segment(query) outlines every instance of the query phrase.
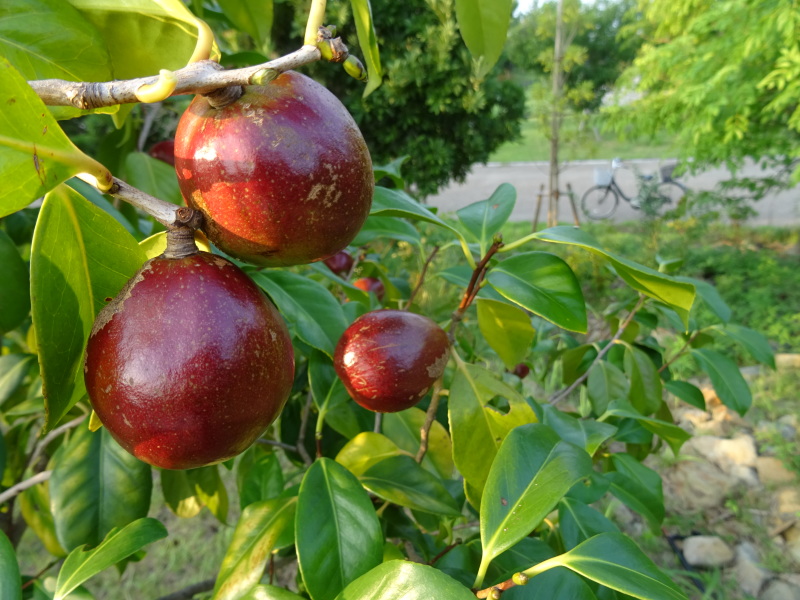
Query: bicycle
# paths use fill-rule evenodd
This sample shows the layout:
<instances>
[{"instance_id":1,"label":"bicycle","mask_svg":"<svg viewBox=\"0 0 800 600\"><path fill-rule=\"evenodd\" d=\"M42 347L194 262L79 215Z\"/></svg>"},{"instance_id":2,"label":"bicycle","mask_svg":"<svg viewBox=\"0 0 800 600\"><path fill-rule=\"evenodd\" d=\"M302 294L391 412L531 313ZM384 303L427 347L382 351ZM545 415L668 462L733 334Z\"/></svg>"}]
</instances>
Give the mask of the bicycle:
<instances>
[{"instance_id":1,"label":"bicycle","mask_svg":"<svg viewBox=\"0 0 800 600\"><path fill-rule=\"evenodd\" d=\"M673 179L672 174L675 168L675 164L665 166L660 169L661 181L655 181L655 175L644 175L637 172L637 178L640 183L636 196L631 197L624 193L614 178L614 173L624 166L620 158L614 158L611 164L611 171L598 169L595 173L596 185L588 189L581 198L581 208L585 215L591 220L600 220L610 218L617 209L621 197L635 209L642 209L649 215L655 216L665 206L669 204L676 205L689 189L681 183Z\"/></svg>"}]
</instances>

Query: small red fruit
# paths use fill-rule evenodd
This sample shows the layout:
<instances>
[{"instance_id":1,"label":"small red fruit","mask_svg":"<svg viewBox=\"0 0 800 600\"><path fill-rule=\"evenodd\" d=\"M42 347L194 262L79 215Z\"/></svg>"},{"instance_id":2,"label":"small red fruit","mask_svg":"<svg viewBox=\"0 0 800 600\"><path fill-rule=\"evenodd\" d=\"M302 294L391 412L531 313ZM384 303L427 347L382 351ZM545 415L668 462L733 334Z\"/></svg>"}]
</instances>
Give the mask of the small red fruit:
<instances>
[{"instance_id":1,"label":"small red fruit","mask_svg":"<svg viewBox=\"0 0 800 600\"><path fill-rule=\"evenodd\" d=\"M383 300L385 293L385 287L383 283L380 279L372 277L363 277L365 278L360 278L353 282L354 286L367 292L374 292L379 302Z\"/></svg>"},{"instance_id":2,"label":"small red fruit","mask_svg":"<svg viewBox=\"0 0 800 600\"><path fill-rule=\"evenodd\" d=\"M149 149L148 154L152 157L174 166L175 162L175 140L163 140L155 144Z\"/></svg>"},{"instance_id":3,"label":"small red fruit","mask_svg":"<svg viewBox=\"0 0 800 600\"><path fill-rule=\"evenodd\" d=\"M521 379L524 379L530 373L530 369L527 365L523 363L519 363L513 369L512 373Z\"/></svg>"},{"instance_id":4,"label":"small red fruit","mask_svg":"<svg viewBox=\"0 0 800 600\"><path fill-rule=\"evenodd\" d=\"M345 248L360 230L369 213L374 187L374 177L368 148L356 124L342 103L322 85L299 73L285 72L265 86L248 86L240 99L220 109L212 108L206 99L197 97L181 117L176 134L175 165L181 191L188 205L202 212L206 219L205 231L214 244L228 254L252 263L270 267L303 264L324 259Z\"/></svg>"},{"instance_id":5,"label":"small red fruit","mask_svg":"<svg viewBox=\"0 0 800 600\"><path fill-rule=\"evenodd\" d=\"M201 251L181 258L165 258L165 254L146 262L115 299L98 313L87 347L84 370L86 386L93 407L105 427L124 449L145 462L166 469L189 469L224 461L246 450L278 416L292 388L294 371L293 349L286 325L275 307L245 273L228 260Z\"/></svg>"},{"instance_id":6,"label":"small red fruit","mask_svg":"<svg viewBox=\"0 0 800 600\"><path fill-rule=\"evenodd\" d=\"M343 277L348 275L354 264L354 258L346 251L341 251L336 254L325 259L324 262L332 272Z\"/></svg>"},{"instance_id":7,"label":"small red fruit","mask_svg":"<svg viewBox=\"0 0 800 600\"><path fill-rule=\"evenodd\" d=\"M367 313L355 320L340 338L334 353L334 368L351 397L363 407L376 412L397 412L411 407L417 404L443 372L449 358L449 341L445 332L432 320L419 314L396 310L380 310Z\"/></svg>"}]
</instances>

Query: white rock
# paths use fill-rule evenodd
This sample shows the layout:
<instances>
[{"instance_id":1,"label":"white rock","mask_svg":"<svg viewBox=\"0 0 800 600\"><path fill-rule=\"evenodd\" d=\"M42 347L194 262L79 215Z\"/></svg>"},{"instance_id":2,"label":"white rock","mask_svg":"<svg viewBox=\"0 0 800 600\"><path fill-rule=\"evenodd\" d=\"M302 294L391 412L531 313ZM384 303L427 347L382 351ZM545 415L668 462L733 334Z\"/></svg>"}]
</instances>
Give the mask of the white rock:
<instances>
[{"instance_id":1,"label":"white rock","mask_svg":"<svg viewBox=\"0 0 800 600\"><path fill-rule=\"evenodd\" d=\"M728 565L734 561L734 552L728 544L718 537L714 536L692 536L686 538L683 543L683 553L686 560L690 565L698 567L720 567Z\"/></svg>"},{"instance_id":2,"label":"white rock","mask_svg":"<svg viewBox=\"0 0 800 600\"><path fill-rule=\"evenodd\" d=\"M744 542L737 545L735 552L736 560L733 569L735 577L742 591L753 596L757 596L767 580L772 576L771 572L761 566L759 559L757 548L750 542Z\"/></svg>"},{"instance_id":3,"label":"white rock","mask_svg":"<svg viewBox=\"0 0 800 600\"><path fill-rule=\"evenodd\" d=\"M736 482L730 477L721 472L719 468L712 464L694 460L685 460L677 463L663 470L661 474L663 479L665 504L670 511L689 513L701 511L722 505L725 499L734 487Z\"/></svg>"},{"instance_id":4,"label":"white rock","mask_svg":"<svg viewBox=\"0 0 800 600\"><path fill-rule=\"evenodd\" d=\"M796 518L800 512L800 489L791 487L779 489L775 496L776 503L776 511L781 517Z\"/></svg>"},{"instance_id":5,"label":"white rock","mask_svg":"<svg viewBox=\"0 0 800 600\"><path fill-rule=\"evenodd\" d=\"M733 465L755 467L757 455L755 442L752 436L744 433L731 439L726 439L713 436L698 436L687 442L687 451L694 450L698 455L712 461L728 473Z\"/></svg>"},{"instance_id":6,"label":"white rock","mask_svg":"<svg viewBox=\"0 0 800 600\"><path fill-rule=\"evenodd\" d=\"M779 458L768 456L761 456L756 459L756 468L760 481L766 485L790 483L795 479L795 474L784 466L783 462Z\"/></svg>"},{"instance_id":7,"label":"white rock","mask_svg":"<svg viewBox=\"0 0 800 600\"><path fill-rule=\"evenodd\" d=\"M800 600L800 587L795 586L781 580L777 579L770 582L759 597L759 600Z\"/></svg>"}]
</instances>

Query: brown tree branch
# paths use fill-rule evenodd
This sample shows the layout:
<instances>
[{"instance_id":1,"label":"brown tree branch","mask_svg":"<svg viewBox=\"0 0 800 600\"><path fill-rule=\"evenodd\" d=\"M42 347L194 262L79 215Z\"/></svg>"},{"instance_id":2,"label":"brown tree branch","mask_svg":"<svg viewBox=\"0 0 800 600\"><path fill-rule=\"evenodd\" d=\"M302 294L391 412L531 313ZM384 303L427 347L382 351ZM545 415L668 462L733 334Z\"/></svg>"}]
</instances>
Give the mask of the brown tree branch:
<instances>
[{"instance_id":1,"label":"brown tree branch","mask_svg":"<svg viewBox=\"0 0 800 600\"><path fill-rule=\"evenodd\" d=\"M416 462L421 463L425 456L428 449L429 433L436 415L439 404L439 399L442 389L442 379L440 378L434 384L430 404L426 413L426 418L424 423L420 430L420 446L417 454L415 458Z\"/></svg>"},{"instance_id":2,"label":"brown tree branch","mask_svg":"<svg viewBox=\"0 0 800 600\"><path fill-rule=\"evenodd\" d=\"M52 471L44 471L34 475L28 479L24 480L9 488L0 494L0 505L1 505L15 497L20 493L33 486L48 480L52 476Z\"/></svg>"},{"instance_id":3,"label":"brown tree branch","mask_svg":"<svg viewBox=\"0 0 800 600\"><path fill-rule=\"evenodd\" d=\"M439 246L434 246L433 250L427 258L422 269L417 283L410 295L406 307L406 311L410 308L418 292L423 285L428 267L438 252L439 250Z\"/></svg>"}]
</instances>

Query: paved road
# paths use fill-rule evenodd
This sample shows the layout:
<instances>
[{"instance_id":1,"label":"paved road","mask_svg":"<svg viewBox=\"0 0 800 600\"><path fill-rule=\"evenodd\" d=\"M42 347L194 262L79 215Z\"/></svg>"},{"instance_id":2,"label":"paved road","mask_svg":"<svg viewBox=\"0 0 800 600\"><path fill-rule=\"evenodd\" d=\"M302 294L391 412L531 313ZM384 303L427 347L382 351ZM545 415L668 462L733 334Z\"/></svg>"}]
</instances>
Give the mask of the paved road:
<instances>
[{"instance_id":1,"label":"paved road","mask_svg":"<svg viewBox=\"0 0 800 600\"><path fill-rule=\"evenodd\" d=\"M535 209L536 198L541 185L547 185L548 175L548 162L531 162L527 163L490 163L484 166L476 165L463 184L452 184L435 196L428 198L428 203L449 213L473 202L488 198L501 183L511 183L517 190L517 201L511 220L531 220ZM755 207L759 214L751 220L750 224L785 226L800 225L800 186L772 195L759 202ZM566 163L561 174L562 189L569 181L579 201L585 191L594 184L595 169L610 169L610 160L591 160ZM711 169L699 175L680 177L682 183L695 190L712 190L720 180L730 177L727 169ZM625 164L643 173L657 173L660 166L672 162L667 160L634 160ZM615 176L620 186L630 196L637 189L634 170L620 169ZM613 220L620 222L641 218L641 212L633 209L628 203L621 200ZM571 222L572 216L568 203L564 197L559 206L559 221ZM749 164L742 171L743 176L755 176L763 172L757 165ZM541 221L546 220L546 202L542 212Z\"/></svg>"}]
</instances>

